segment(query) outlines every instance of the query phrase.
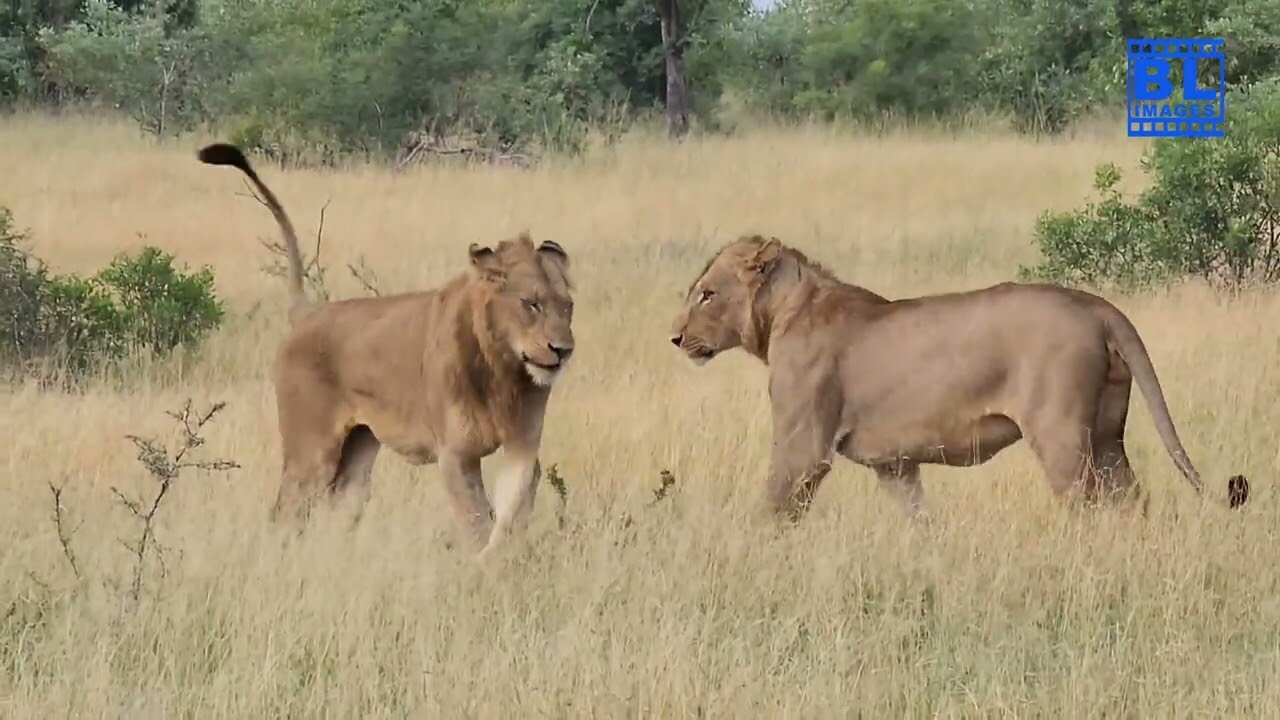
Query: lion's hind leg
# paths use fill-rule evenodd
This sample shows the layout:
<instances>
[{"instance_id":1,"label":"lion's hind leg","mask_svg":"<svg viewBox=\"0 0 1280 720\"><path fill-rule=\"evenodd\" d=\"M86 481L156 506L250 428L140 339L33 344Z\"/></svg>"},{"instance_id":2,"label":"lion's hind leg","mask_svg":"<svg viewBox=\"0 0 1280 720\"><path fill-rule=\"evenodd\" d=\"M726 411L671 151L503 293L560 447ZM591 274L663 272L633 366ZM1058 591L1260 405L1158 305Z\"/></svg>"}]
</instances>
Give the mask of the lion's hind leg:
<instances>
[{"instance_id":1,"label":"lion's hind leg","mask_svg":"<svg viewBox=\"0 0 1280 720\"><path fill-rule=\"evenodd\" d=\"M313 505L332 487L339 468L346 434L336 431L339 426L329 406L302 392L277 394L278 413L283 455L281 485L271 515L273 522L288 519L303 523L309 518Z\"/></svg>"},{"instance_id":2,"label":"lion's hind leg","mask_svg":"<svg viewBox=\"0 0 1280 720\"><path fill-rule=\"evenodd\" d=\"M274 522L290 518L303 523L309 518L314 505L325 493L336 473L339 465L341 440L334 438L317 447L301 448L292 453L286 451L280 488L271 515Z\"/></svg>"},{"instance_id":3,"label":"lion's hind leg","mask_svg":"<svg viewBox=\"0 0 1280 720\"><path fill-rule=\"evenodd\" d=\"M359 522L365 507L371 495L372 470L381 446L381 444L368 426L358 425L349 431L342 445L338 466L330 486L330 490L336 505L345 505L352 515L351 521L353 525Z\"/></svg>"},{"instance_id":4,"label":"lion's hind leg","mask_svg":"<svg viewBox=\"0 0 1280 720\"><path fill-rule=\"evenodd\" d=\"M1062 388L1031 415L1024 427L1024 434L1046 473L1050 485L1054 492L1075 508L1087 503L1093 494L1091 473L1093 443L1092 438L1097 401L1097 397L1085 397Z\"/></svg>"},{"instance_id":5,"label":"lion's hind leg","mask_svg":"<svg viewBox=\"0 0 1280 720\"><path fill-rule=\"evenodd\" d=\"M1131 390L1131 381L1128 377L1114 378L1108 379L1101 392L1092 437L1092 476L1090 485L1095 500L1116 504L1127 510L1140 512L1144 518L1148 513L1149 501L1131 466L1124 447L1124 435Z\"/></svg>"}]
</instances>

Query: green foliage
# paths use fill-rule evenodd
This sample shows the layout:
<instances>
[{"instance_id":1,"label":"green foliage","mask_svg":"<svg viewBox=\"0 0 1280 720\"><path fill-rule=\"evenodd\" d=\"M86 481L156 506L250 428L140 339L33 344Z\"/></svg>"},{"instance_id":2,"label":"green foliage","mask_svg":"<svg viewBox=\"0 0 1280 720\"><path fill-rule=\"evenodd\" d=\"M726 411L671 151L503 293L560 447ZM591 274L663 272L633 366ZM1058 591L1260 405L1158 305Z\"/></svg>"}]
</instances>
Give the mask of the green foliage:
<instances>
[{"instance_id":1,"label":"green foliage","mask_svg":"<svg viewBox=\"0 0 1280 720\"><path fill-rule=\"evenodd\" d=\"M830 22L814 29L800 57L800 88L792 102L797 110L833 117L864 118L888 111L910 116L944 114L959 110L970 101L976 89L972 68L980 42L970 3L959 0L869 0L849 5L830 18Z\"/></svg>"},{"instance_id":2,"label":"green foliage","mask_svg":"<svg viewBox=\"0 0 1280 720\"><path fill-rule=\"evenodd\" d=\"M115 314L127 330L128 341L133 346L145 348L156 357L167 355L179 346L196 347L206 334L218 326L224 315L224 309L214 293L212 271L206 267L188 275L173 266L174 257L149 245L133 256L119 255L95 277L97 283L111 293Z\"/></svg>"},{"instance_id":3,"label":"green foliage","mask_svg":"<svg viewBox=\"0 0 1280 720\"><path fill-rule=\"evenodd\" d=\"M1224 9L1221 17L1205 22L1206 35L1224 38L1228 49L1227 70L1227 80L1230 85L1252 82L1274 76L1280 68L1280 0L1236 0Z\"/></svg>"},{"instance_id":4,"label":"green foliage","mask_svg":"<svg viewBox=\"0 0 1280 720\"><path fill-rule=\"evenodd\" d=\"M423 135L477 143L498 151L575 151L590 130L608 133L652 116L666 100L660 26L653 0L420 0L386 3L369 0L166 0L54 0L0 6L0 106L25 101L49 103L87 102L129 113L150 133L212 130L260 153L293 163L331 163L348 154L386 157ZM1086 113L1124 106L1125 37L1223 35L1228 47L1228 85L1237 86L1280 74L1280 0L1094 0L1073 3L1039 0L782 0L766 13L752 12L750 0L679 0L687 80L695 122L711 130L753 115L863 119L961 118L973 114L1007 116L1023 132L1056 133Z\"/></svg>"},{"instance_id":5,"label":"green foliage","mask_svg":"<svg viewBox=\"0 0 1280 720\"><path fill-rule=\"evenodd\" d=\"M1052 0L990 0L980 16L991 29L978 68L987 105L1009 111L1021 131L1053 133L1061 130L1074 118L1109 101L1122 108L1125 79L1125 57L1117 12L1118 2L1063 3Z\"/></svg>"},{"instance_id":6,"label":"green foliage","mask_svg":"<svg viewBox=\"0 0 1280 720\"><path fill-rule=\"evenodd\" d=\"M0 36L0 106L13 104L30 92L31 74L21 39L14 37Z\"/></svg>"},{"instance_id":7,"label":"green foliage","mask_svg":"<svg viewBox=\"0 0 1280 720\"><path fill-rule=\"evenodd\" d=\"M6 208L0 207L0 324L3 342L0 346L0 364L8 365L17 359L35 354L41 349L41 336L39 323L44 292L48 277L43 265L29 255L24 246L26 242L25 234L15 227L11 212Z\"/></svg>"},{"instance_id":8,"label":"green foliage","mask_svg":"<svg viewBox=\"0 0 1280 720\"><path fill-rule=\"evenodd\" d=\"M1163 139L1156 141L1141 163L1152 184L1131 203L1124 202L1115 189L1120 172L1108 164L1099 169L1096 186L1105 197L1077 211L1043 215L1036 225L1036 240L1045 259L1038 267L1024 269L1023 276L1061 282L1132 287L1183 277L1196 277L1229 288L1280 281L1280 80L1264 81L1229 94L1226 137L1221 139Z\"/></svg>"},{"instance_id":9,"label":"green foliage","mask_svg":"<svg viewBox=\"0 0 1280 720\"><path fill-rule=\"evenodd\" d=\"M221 322L225 311L214 293L212 272L206 268L190 274L175 269L172 256L150 246L135 255L120 254L109 266L90 278L54 275L23 247L26 237L14 227L10 212L0 207L0 319L5 324L0 331L0 363L12 375L43 370L42 364L52 362L72 381L139 350L160 359L181 346L193 349Z\"/></svg>"},{"instance_id":10,"label":"green foliage","mask_svg":"<svg viewBox=\"0 0 1280 720\"><path fill-rule=\"evenodd\" d=\"M82 17L57 30L42 29L38 37L47 57L42 67L43 78L58 87L63 96L86 98L128 113L147 131L158 134L190 129L202 118L200 71L209 72L199 33L171 34L172 19L167 16L148 14L131 14L108 0L85 0Z\"/></svg>"},{"instance_id":11,"label":"green foliage","mask_svg":"<svg viewBox=\"0 0 1280 720\"><path fill-rule=\"evenodd\" d=\"M1094 187L1104 195L1100 202L1088 204L1078 211L1057 214L1047 213L1038 218L1034 235L1044 259L1039 266L1022 269L1022 278L1072 284L1099 286L1114 283L1127 287L1146 284L1159 274L1159 264L1152 255L1155 243L1150 235L1154 224L1141 206L1125 204L1115 186L1121 178L1120 170L1110 163L1098 167Z\"/></svg>"}]
</instances>

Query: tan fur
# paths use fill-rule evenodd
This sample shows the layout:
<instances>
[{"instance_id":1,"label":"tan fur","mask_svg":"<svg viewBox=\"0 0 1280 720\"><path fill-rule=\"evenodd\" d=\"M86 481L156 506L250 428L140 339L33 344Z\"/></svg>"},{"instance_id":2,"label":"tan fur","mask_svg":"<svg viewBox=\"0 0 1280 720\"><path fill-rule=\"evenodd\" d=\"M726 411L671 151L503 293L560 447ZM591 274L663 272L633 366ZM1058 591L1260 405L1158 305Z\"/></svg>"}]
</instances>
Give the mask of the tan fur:
<instances>
[{"instance_id":1,"label":"tan fur","mask_svg":"<svg viewBox=\"0 0 1280 720\"><path fill-rule=\"evenodd\" d=\"M738 346L769 365L774 444L768 491L775 513L798 521L829 470L834 453L875 470L883 486L897 496L909 516L924 508L919 466L928 463L960 466L979 465L1025 436L1041 462L1056 493L1087 503L1122 497L1148 508L1123 446L1131 383L1137 381L1167 451L1191 486L1199 493L1203 484L1179 440L1146 348L1127 316L1099 296L1054 285L1006 283L979 290L892 301L842 280L775 238L743 237L719 251L688 290L686 304L674 323L672 342L698 364ZM1244 504L1248 494L1246 478L1236 474L1229 483L1232 508Z\"/></svg>"},{"instance_id":2,"label":"tan fur","mask_svg":"<svg viewBox=\"0 0 1280 720\"><path fill-rule=\"evenodd\" d=\"M552 241L535 246L526 233L491 248L469 246L470 270L437 289L389 296L307 304L301 282L302 264L291 222L237 148L219 143L201 150L202 162L238 167L255 183L276 216L290 254L291 331L279 351L273 372L283 450L283 479L272 517L285 513L304 518L317 496L353 499L357 518L369 495L371 470L378 451L384 444L414 464L440 463L457 518L487 554L526 516L532 507L540 471L538 453L550 387L573 351L572 300L566 252ZM489 503L480 473L480 460L500 448L511 466L506 485L496 491L496 513Z\"/></svg>"}]
</instances>

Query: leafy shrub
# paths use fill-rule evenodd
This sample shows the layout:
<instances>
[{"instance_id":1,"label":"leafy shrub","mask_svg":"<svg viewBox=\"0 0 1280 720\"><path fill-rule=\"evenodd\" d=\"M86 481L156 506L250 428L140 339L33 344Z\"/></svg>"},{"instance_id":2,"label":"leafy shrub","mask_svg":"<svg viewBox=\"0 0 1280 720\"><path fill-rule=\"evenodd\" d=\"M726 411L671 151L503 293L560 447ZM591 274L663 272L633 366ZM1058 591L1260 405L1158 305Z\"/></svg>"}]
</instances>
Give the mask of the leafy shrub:
<instances>
[{"instance_id":1,"label":"leafy shrub","mask_svg":"<svg viewBox=\"0 0 1280 720\"><path fill-rule=\"evenodd\" d=\"M203 337L218 326L224 314L224 309L214 293L212 271L206 267L187 275L173 266L173 256L148 245L135 256L119 255L95 279L113 295L115 312L127 329L131 345L149 350L156 357L167 355L180 345L190 347L198 346Z\"/></svg>"},{"instance_id":2,"label":"leafy shrub","mask_svg":"<svg viewBox=\"0 0 1280 720\"><path fill-rule=\"evenodd\" d=\"M1100 166L1095 186L1105 197L1076 211L1040 216L1034 233L1044 259L1040 265L1022 270L1023 277L1061 282L1132 287L1184 277L1196 277L1222 287L1237 288L1248 284L1280 282L1280 82L1270 79L1229 95L1226 137L1218 139L1159 139L1142 159L1142 169L1151 176L1152 185L1131 203L1123 202L1115 188L1121 176L1113 165Z\"/></svg>"},{"instance_id":3,"label":"leafy shrub","mask_svg":"<svg viewBox=\"0 0 1280 720\"><path fill-rule=\"evenodd\" d=\"M974 47L979 45L970 4L951 0L869 0L851 5L828 25L815 28L802 57L806 69L801 76L805 88L793 100L799 109L829 117L842 116L864 118L888 111L912 116L951 113L973 96L974 78L970 69L976 58Z\"/></svg>"},{"instance_id":4,"label":"leafy shrub","mask_svg":"<svg viewBox=\"0 0 1280 720\"><path fill-rule=\"evenodd\" d=\"M27 253L24 247L25 235L13 225L13 217L8 209L0 207L0 317L2 340L0 347L0 362L7 366L17 359L39 353L40 346L39 320L48 278L43 265Z\"/></svg>"},{"instance_id":5,"label":"leafy shrub","mask_svg":"<svg viewBox=\"0 0 1280 720\"><path fill-rule=\"evenodd\" d=\"M88 0L83 7L83 17L74 20L58 31L45 27L38 36L47 56L41 69L45 80L54 83L67 95L92 99L128 113L148 132L163 134L189 128L202 118L202 108L196 97L203 81L193 67L202 62L203 38L192 31L175 38L171 30L173 17L151 13L143 14L132 13L107 0Z\"/></svg>"},{"instance_id":6,"label":"leafy shrub","mask_svg":"<svg viewBox=\"0 0 1280 720\"><path fill-rule=\"evenodd\" d=\"M120 254L106 268L90 278L52 275L44 264L24 248L25 235L14 228L10 212L0 207L0 322L0 363L12 376L36 371L43 362L53 362L74 380L138 350L157 358L166 356L180 346L196 349L207 334L218 327L225 313L213 290L213 275L207 267L189 275L173 267L173 257L149 245L136 255Z\"/></svg>"},{"instance_id":7,"label":"leafy shrub","mask_svg":"<svg viewBox=\"0 0 1280 720\"><path fill-rule=\"evenodd\" d=\"M1010 111L1017 131L1053 134L1062 130L1075 118L1112 101L1121 108L1125 84L1123 38L1115 5L1109 2L1061 3L1054 0L991 0L982 4L984 12L978 18L992 28L979 63L983 94L992 106Z\"/></svg>"},{"instance_id":8,"label":"leafy shrub","mask_svg":"<svg viewBox=\"0 0 1280 720\"><path fill-rule=\"evenodd\" d=\"M1153 226L1152 219L1141 206L1124 203L1115 187L1121 178L1120 170L1113 164L1104 164L1096 170L1094 188L1103 194L1103 199L1076 211L1043 215L1036 221L1035 236L1044 259L1036 268L1022 268L1021 275L1026 279L1097 286L1113 283L1130 287L1144 284L1160 277L1160 264L1155 257L1157 244L1150 235Z\"/></svg>"}]
</instances>

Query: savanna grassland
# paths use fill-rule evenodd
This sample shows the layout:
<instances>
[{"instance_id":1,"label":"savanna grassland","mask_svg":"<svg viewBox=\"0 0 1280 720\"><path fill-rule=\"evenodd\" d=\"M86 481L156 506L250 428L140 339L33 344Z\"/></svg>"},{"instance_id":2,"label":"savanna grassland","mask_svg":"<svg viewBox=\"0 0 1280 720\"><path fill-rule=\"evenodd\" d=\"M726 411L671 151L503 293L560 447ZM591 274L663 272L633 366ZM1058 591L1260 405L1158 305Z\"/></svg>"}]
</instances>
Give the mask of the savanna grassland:
<instances>
[{"instance_id":1,"label":"savanna grassland","mask_svg":"<svg viewBox=\"0 0 1280 720\"><path fill-rule=\"evenodd\" d=\"M892 297L978 287L1012 278L1020 264L1037 260L1031 226L1041 210L1073 208L1089 197L1095 164L1109 159L1134 170L1143 145L1108 129L1050 142L983 134L857 136L816 129L762 130L734 139L694 139L678 149L644 137L535 170L420 168L398 175L376 168L288 172L260 165L305 238L314 236L325 203L323 259L335 297L366 292L344 267L365 258L383 293L432 286L465 269L468 242L492 243L526 229L569 250L577 289L575 361L552 395L541 458L568 486L565 527L557 525L557 494L544 483L527 538L491 573L448 544L454 533L437 467L415 469L388 452L378 458L371 504L353 533L321 516L301 542L289 542L266 521L280 471L274 399L267 371L285 327L283 280L261 271L277 229L232 170L199 165L193 153L209 137L155 145L121 124L17 116L0 123L0 199L34 238L34 250L60 271L91 272L119 252L152 242L192 266L210 264L230 318L197 356L147 366L130 382L102 382L76 395L28 386L3 389L0 547L0 715L15 718L339 717L1280 717L1280 587L1276 567L1277 364L1279 299L1260 292L1226 300L1197 285L1115 299L1142 331L1187 448L1217 501L1202 507L1165 453L1137 390L1129 418L1130 455L1153 500L1150 520L1135 525L1108 511L1074 517L1052 495L1030 450L1021 443L979 469L925 469L933 526L912 527L866 469L838 462L805 523L778 537L759 516L770 444L765 368L739 353L695 369L666 339L683 291L713 250L743 232L777 235L850 280ZM154 523L166 566L148 566L141 602L125 603L136 522L113 494L154 487L126 433L178 439L166 415L190 397L200 406L226 401L193 458L235 460L238 470L182 475ZM1227 475L1247 473L1255 491L1243 513L1221 509ZM64 528L84 581L76 581L57 536L49 483L63 486ZM662 469L677 479L668 496L650 506Z\"/></svg>"}]
</instances>

